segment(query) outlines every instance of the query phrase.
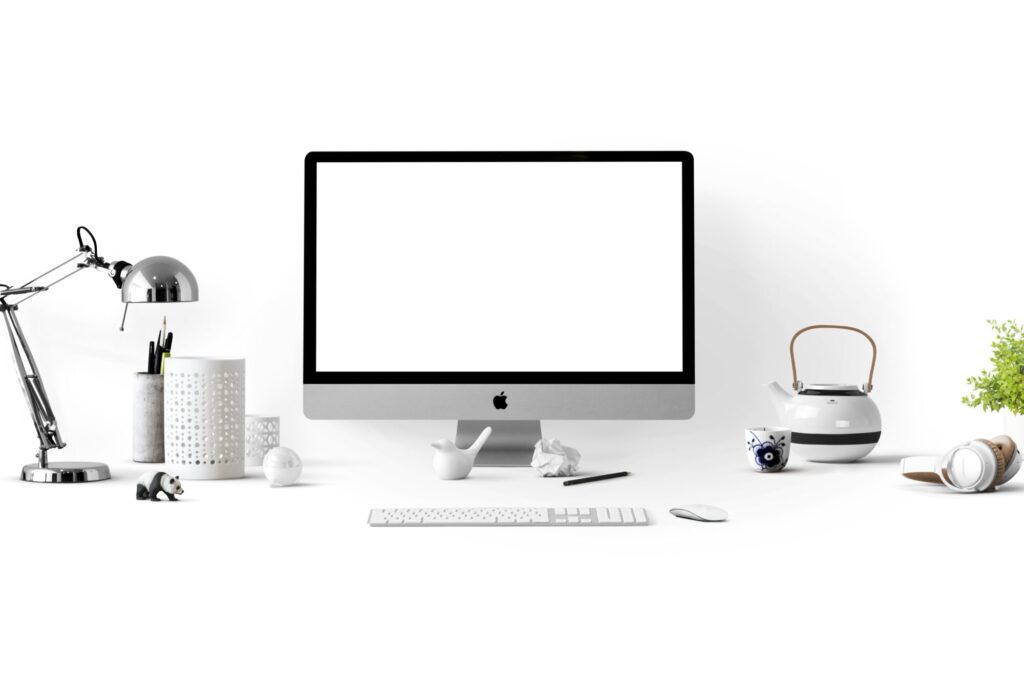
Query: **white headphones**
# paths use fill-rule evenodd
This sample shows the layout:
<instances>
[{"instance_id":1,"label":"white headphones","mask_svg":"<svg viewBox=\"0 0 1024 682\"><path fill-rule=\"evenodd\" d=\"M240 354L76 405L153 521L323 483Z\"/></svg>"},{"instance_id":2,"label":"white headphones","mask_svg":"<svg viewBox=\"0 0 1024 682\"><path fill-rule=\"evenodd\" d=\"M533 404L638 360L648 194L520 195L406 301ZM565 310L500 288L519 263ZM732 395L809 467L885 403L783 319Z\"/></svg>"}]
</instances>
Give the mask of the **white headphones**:
<instances>
[{"instance_id":1,"label":"white headphones","mask_svg":"<svg viewBox=\"0 0 1024 682\"><path fill-rule=\"evenodd\" d=\"M1014 441L1009 436L998 436L991 439L975 439L956 446L942 456L917 456L905 458L900 462L903 476L917 481L945 484L948 488L960 492L989 492L1004 484L1014 477L1021 466L1021 454Z\"/></svg>"}]
</instances>

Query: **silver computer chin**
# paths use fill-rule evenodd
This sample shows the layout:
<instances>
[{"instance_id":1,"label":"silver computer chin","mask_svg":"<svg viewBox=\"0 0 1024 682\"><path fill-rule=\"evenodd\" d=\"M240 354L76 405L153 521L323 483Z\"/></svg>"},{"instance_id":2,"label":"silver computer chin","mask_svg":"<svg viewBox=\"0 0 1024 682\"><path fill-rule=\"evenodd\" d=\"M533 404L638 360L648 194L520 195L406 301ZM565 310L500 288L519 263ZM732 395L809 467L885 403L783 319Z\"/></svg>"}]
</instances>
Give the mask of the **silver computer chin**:
<instances>
[{"instance_id":1,"label":"silver computer chin","mask_svg":"<svg viewBox=\"0 0 1024 682\"><path fill-rule=\"evenodd\" d=\"M481 465L527 465L543 419L689 419L694 413L693 222L693 158L688 152L310 152L305 159L304 411L311 419L458 419L457 443L464 447L488 424L495 430L476 462Z\"/></svg>"}]
</instances>

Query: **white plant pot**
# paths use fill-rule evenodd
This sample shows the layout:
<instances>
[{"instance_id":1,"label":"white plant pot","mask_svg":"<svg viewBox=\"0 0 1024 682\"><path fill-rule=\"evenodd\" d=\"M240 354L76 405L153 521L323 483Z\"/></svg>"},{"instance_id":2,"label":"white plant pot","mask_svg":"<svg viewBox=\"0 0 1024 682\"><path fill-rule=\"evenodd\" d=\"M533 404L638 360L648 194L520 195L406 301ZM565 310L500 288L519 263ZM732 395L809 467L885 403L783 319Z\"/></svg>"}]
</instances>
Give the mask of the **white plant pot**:
<instances>
[{"instance_id":1,"label":"white plant pot","mask_svg":"<svg viewBox=\"0 0 1024 682\"><path fill-rule=\"evenodd\" d=\"M1018 447L1024 447L1024 415L1016 415L1008 411L1004 411L1004 434L1009 436L1017 443Z\"/></svg>"}]
</instances>

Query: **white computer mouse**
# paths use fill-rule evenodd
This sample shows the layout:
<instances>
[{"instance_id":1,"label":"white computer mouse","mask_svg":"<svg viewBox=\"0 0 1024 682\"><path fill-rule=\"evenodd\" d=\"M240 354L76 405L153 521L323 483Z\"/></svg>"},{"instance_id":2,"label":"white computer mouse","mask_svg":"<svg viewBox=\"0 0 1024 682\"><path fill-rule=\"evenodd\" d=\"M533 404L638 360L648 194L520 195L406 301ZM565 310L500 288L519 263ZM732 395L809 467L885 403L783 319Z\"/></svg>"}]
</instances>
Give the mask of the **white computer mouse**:
<instances>
[{"instance_id":1,"label":"white computer mouse","mask_svg":"<svg viewBox=\"0 0 1024 682\"><path fill-rule=\"evenodd\" d=\"M684 518L704 522L717 522L727 520L728 516L727 512L720 508L709 505L699 504L689 504L687 505L670 509L670 513L680 518Z\"/></svg>"}]
</instances>

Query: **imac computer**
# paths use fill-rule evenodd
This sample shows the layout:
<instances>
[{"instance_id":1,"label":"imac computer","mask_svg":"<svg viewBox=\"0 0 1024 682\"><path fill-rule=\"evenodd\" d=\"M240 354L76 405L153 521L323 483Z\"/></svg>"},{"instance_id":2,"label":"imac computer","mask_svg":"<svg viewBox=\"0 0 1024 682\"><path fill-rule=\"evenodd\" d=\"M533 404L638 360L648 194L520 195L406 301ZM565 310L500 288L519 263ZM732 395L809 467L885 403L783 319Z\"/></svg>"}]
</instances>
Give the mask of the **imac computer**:
<instances>
[{"instance_id":1,"label":"imac computer","mask_svg":"<svg viewBox=\"0 0 1024 682\"><path fill-rule=\"evenodd\" d=\"M693 160L688 152L310 152L305 159L305 209L303 361L304 413L311 419L458 419L457 444L464 448L488 425L493 435L477 458L477 465L528 466L542 419L687 419L694 413Z\"/></svg>"}]
</instances>

